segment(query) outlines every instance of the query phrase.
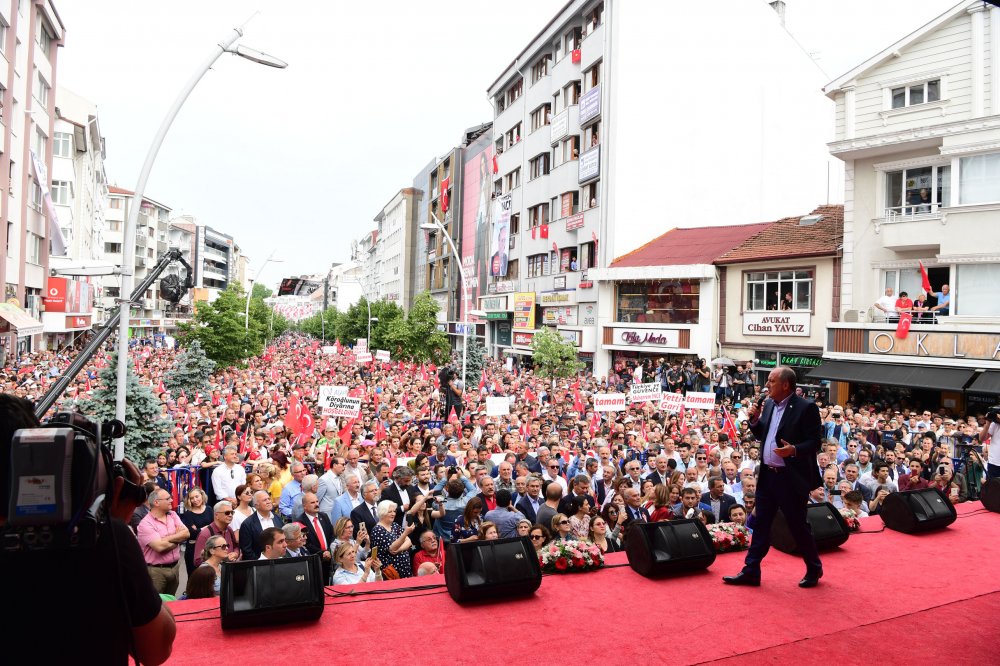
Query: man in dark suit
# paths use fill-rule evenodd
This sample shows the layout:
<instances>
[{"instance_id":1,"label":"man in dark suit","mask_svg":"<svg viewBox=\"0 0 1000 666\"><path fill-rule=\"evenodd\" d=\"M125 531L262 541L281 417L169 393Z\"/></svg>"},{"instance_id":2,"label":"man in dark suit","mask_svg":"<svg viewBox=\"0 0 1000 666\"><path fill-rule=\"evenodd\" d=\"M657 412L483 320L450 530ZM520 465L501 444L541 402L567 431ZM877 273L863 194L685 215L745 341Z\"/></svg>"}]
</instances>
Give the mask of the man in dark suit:
<instances>
[{"instance_id":1,"label":"man in dark suit","mask_svg":"<svg viewBox=\"0 0 1000 666\"><path fill-rule=\"evenodd\" d=\"M392 473L392 483L382 490L379 501L389 500L395 503L398 508L396 512L394 522L401 525L406 514L408 524L415 524L419 518L419 514L426 506L421 493L413 486L412 481L415 472L407 466L397 466Z\"/></svg>"},{"instance_id":2,"label":"man in dark suit","mask_svg":"<svg viewBox=\"0 0 1000 666\"><path fill-rule=\"evenodd\" d=\"M526 494L518 499L515 508L519 511L534 524L536 521L537 511L546 500L541 494L542 483L538 477L530 476L527 482L527 490Z\"/></svg>"},{"instance_id":3,"label":"man in dark suit","mask_svg":"<svg viewBox=\"0 0 1000 666\"><path fill-rule=\"evenodd\" d=\"M304 526L305 546L309 553L321 553L324 577L324 581L330 581L332 558L330 547L334 539L333 526L328 515L319 511L320 502L316 494L311 492L305 492L302 499L303 513L298 516L296 520Z\"/></svg>"},{"instance_id":4,"label":"man in dark suit","mask_svg":"<svg viewBox=\"0 0 1000 666\"><path fill-rule=\"evenodd\" d=\"M369 534L371 534L375 525L379 520L377 512L377 507L380 492L379 485L376 481L372 480L366 482L363 486L362 490L363 502L353 509L350 516L355 531L358 529L359 525L364 524Z\"/></svg>"},{"instance_id":5,"label":"man in dark suit","mask_svg":"<svg viewBox=\"0 0 1000 666\"><path fill-rule=\"evenodd\" d=\"M724 482L722 478L716 476L710 478L708 482L709 487L709 491L702 494L701 499L702 503L711 507L711 511L715 516L715 522L723 522L728 521L729 509L737 503L734 497L724 492Z\"/></svg>"},{"instance_id":6,"label":"man in dark suit","mask_svg":"<svg viewBox=\"0 0 1000 666\"><path fill-rule=\"evenodd\" d=\"M626 536L632 524L638 522L648 522L650 517L648 512L641 504L641 497L639 491L633 488L625 488L623 495L625 502L626 519L623 525L623 532Z\"/></svg>"},{"instance_id":7,"label":"man in dark suit","mask_svg":"<svg viewBox=\"0 0 1000 666\"><path fill-rule=\"evenodd\" d=\"M261 490L254 493L254 500L255 512L241 524L239 532L239 540L243 561L250 561L260 559L262 551L260 536L266 528L271 527L281 528L283 524L279 516L272 511L273 503L268 492Z\"/></svg>"},{"instance_id":8,"label":"man in dark suit","mask_svg":"<svg viewBox=\"0 0 1000 666\"><path fill-rule=\"evenodd\" d=\"M590 492L592 490L590 476L581 473L573 477L571 491L562 498L559 504L559 512L569 516L576 512L572 508L573 499L578 496L585 497L589 502L591 508L598 506L594 497Z\"/></svg>"},{"instance_id":9,"label":"man in dark suit","mask_svg":"<svg viewBox=\"0 0 1000 666\"><path fill-rule=\"evenodd\" d=\"M822 428L818 407L815 403L796 394L796 377L794 371L786 366L779 366L770 372L767 382L769 398L753 404L748 413L753 434L762 442L762 461L757 488L753 539L742 570L738 575L722 577L726 584L760 586L760 566L770 547L772 524L777 511L781 510L806 565L806 573L798 585L804 588L815 587L823 574L822 564L806 516L806 510L809 491L823 484L815 462L819 450Z\"/></svg>"}]
</instances>

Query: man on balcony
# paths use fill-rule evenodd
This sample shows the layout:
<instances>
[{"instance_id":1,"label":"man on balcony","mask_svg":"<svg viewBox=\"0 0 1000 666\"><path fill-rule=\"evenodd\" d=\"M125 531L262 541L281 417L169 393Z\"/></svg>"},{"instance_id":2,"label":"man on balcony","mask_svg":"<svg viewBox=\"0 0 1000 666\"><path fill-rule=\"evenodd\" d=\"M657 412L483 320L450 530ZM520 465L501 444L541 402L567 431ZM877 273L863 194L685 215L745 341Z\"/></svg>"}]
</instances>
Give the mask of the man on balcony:
<instances>
[{"instance_id":1,"label":"man on balcony","mask_svg":"<svg viewBox=\"0 0 1000 666\"><path fill-rule=\"evenodd\" d=\"M893 295L895 290L891 287L887 287L883 296L878 299L874 304L875 308L883 313L885 321L890 322L895 322L898 318L898 314L896 308L896 300Z\"/></svg>"},{"instance_id":2,"label":"man on balcony","mask_svg":"<svg viewBox=\"0 0 1000 666\"><path fill-rule=\"evenodd\" d=\"M936 305L930 308L931 311L936 313L938 317L947 316L949 315L950 307L950 302L951 296L949 284L943 284L940 292L933 292L937 300Z\"/></svg>"}]
</instances>

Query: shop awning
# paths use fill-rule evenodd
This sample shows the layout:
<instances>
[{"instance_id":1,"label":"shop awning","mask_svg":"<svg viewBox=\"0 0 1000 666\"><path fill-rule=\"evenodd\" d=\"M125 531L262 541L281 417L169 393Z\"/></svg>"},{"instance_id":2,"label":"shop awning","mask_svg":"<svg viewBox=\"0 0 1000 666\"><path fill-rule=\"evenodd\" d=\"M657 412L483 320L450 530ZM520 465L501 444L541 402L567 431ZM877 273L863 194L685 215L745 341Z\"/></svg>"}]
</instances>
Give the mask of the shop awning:
<instances>
[{"instance_id":1,"label":"shop awning","mask_svg":"<svg viewBox=\"0 0 1000 666\"><path fill-rule=\"evenodd\" d=\"M939 368L935 367L827 360L822 365L809 371L806 376L813 379L911 387L921 389L962 391L975 373L970 369Z\"/></svg>"},{"instance_id":2,"label":"shop awning","mask_svg":"<svg viewBox=\"0 0 1000 666\"><path fill-rule=\"evenodd\" d=\"M15 329L18 337L25 337L43 333L43 324L15 305L8 303L0 303L0 318L10 324L13 329Z\"/></svg>"},{"instance_id":3,"label":"shop awning","mask_svg":"<svg viewBox=\"0 0 1000 666\"><path fill-rule=\"evenodd\" d=\"M971 392L990 394L996 394L1000 395L1000 371L986 371L977 375L973 383L966 389Z\"/></svg>"}]
</instances>

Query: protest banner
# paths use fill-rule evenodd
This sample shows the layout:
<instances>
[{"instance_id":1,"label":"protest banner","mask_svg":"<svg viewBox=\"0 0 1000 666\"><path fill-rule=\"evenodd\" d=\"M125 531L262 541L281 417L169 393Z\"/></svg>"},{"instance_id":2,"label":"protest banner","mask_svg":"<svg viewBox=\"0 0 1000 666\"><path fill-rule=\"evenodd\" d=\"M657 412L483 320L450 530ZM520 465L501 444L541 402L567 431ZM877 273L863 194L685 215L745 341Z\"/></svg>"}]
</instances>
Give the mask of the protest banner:
<instances>
[{"instance_id":1,"label":"protest banner","mask_svg":"<svg viewBox=\"0 0 1000 666\"><path fill-rule=\"evenodd\" d=\"M684 397L684 407L691 409L704 409L713 410L715 407L715 394L711 392L689 392Z\"/></svg>"},{"instance_id":2,"label":"protest banner","mask_svg":"<svg viewBox=\"0 0 1000 666\"><path fill-rule=\"evenodd\" d=\"M662 397L662 388L659 382L653 382L654 383L633 384L631 388L630 397L630 403L636 403L650 401L659 401Z\"/></svg>"},{"instance_id":3,"label":"protest banner","mask_svg":"<svg viewBox=\"0 0 1000 666\"><path fill-rule=\"evenodd\" d=\"M329 396L322 409L322 415L328 417L344 417L355 418L359 417L362 399L344 396Z\"/></svg>"},{"instance_id":4,"label":"protest banner","mask_svg":"<svg viewBox=\"0 0 1000 666\"><path fill-rule=\"evenodd\" d=\"M335 346L323 346L322 351L324 355L337 355L337 350Z\"/></svg>"},{"instance_id":5,"label":"protest banner","mask_svg":"<svg viewBox=\"0 0 1000 666\"><path fill-rule=\"evenodd\" d=\"M386 350L376 350L375 357L378 361L383 362L390 362L391 358L390 352Z\"/></svg>"},{"instance_id":6,"label":"protest banner","mask_svg":"<svg viewBox=\"0 0 1000 666\"><path fill-rule=\"evenodd\" d=\"M508 398L503 396L499 397L487 397L486 400L487 416L504 416L509 415L509 411L510 403Z\"/></svg>"},{"instance_id":7,"label":"protest banner","mask_svg":"<svg viewBox=\"0 0 1000 666\"><path fill-rule=\"evenodd\" d=\"M357 363L371 363L373 360L373 354L366 352L355 353L355 359Z\"/></svg>"},{"instance_id":8,"label":"protest banner","mask_svg":"<svg viewBox=\"0 0 1000 666\"><path fill-rule=\"evenodd\" d=\"M610 394L594 394L594 411L600 412L621 411L627 410L626 397L624 393L614 393Z\"/></svg>"},{"instance_id":9,"label":"protest banner","mask_svg":"<svg viewBox=\"0 0 1000 666\"><path fill-rule=\"evenodd\" d=\"M679 393L664 393L659 404L659 410L671 413L679 413L684 403L684 396Z\"/></svg>"},{"instance_id":10,"label":"protest banner","mask_svg":"<svg viewBox=\"0 0 1000 666\"><path fill-rule=\"evenodd\" d=\"M323 408L327 407L330 399L334 397L346 397L349 390L347 386L338 386L327 385L323 386L320 386L317 401L320 407Z\"/></svg>"},{"instance_id":11,"label":"protest banner","mask_svg":"<svg viewBox=\"0 0 1000 666\"><path fill-rule=\"evenodd\" d=\"M355 345L354 350L355 353L368 351L368 342L367 338L358 338Z\"/></svg>"}]
</instances>

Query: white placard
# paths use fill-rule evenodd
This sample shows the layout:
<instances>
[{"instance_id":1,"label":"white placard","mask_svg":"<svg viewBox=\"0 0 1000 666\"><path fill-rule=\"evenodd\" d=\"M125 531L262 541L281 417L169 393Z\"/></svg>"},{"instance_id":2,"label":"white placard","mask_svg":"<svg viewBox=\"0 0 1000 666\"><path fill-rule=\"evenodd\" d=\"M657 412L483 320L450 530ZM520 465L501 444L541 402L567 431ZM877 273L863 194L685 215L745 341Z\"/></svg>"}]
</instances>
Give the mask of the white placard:
<instances>
[{"instance_id":1,"label":"white placard","mask_svg":"<svg viewBox=\"0 0 1000 666\"><path fill-rule=\"evenodd\" d=\"M660 401L659 406L660 410L670 413L679 413L684 403L684 395L677 393L664 393Z\"/></svg>"},{"instance_id":2,"label":"white placard","mask_svg":"<svg viewBox=\"0 0 1000 666\"><path fill-rule=\"evenodd\" d=\"M349 393L349 388L346 386L340 386L324 385L319 388L318 402L322 408L327 405L327 401L332 397L346 397Z\"/></svg>"},{"instance_id":3,"label":"white placard","mask_svg":"<svg viewBox=\"0 0 1000 666\"><path fill-rule=\"evenodd\" d=\"M486 397L486 407L488 416L504 416L509 415L510 400L506 397L503 396L499 397Z\"/></svg>"},{"instance_id":4,"label":"white placard","mask_svg":"<svg viewBox=\"0 0 1000 666\"><path fill-rule=\"evenodd\" d=\"M651 401L659 401L662 397L662 387L659 382L651 382L653 383L633 384L631 388L630 399L632 403Z\"/></svg>"},{"instance_id":5,"label":"white placard","mask_svg":"<svg viewBox=\"0 0 1000 666\"><path fill-rule=\"evenodd\" d=\"M689 392L684 397L684 407L691 409L706 409L711 410L715 408L715 394L711 392Z\"/></svg>"},{"instance_id":6,"label":"white placard","mask_svg":"<svg viewBox=\"0 0 1000 666\"><path fill-rule=\"evenodd\" d=\"M336 355L337 351L335 346L325 346L321 348L324 355Z\"/></svg>"},{"instance_id":7,"label":"white placard","mask_svg":"<svg viewBox=\"0 0 1000 666\"><path fill-rule=\"evenodd\" d=\"M390 352L386 350L376 350L375 357L378 360L382 362L390 362L391 358Z\"/></svg>"},{"instance_id":8,"label":"white placard","mask_svg":"<svg viewBox=\"0 0 1000 666\"><path fill-rule=\"evenodd\" d=\"M614 393L610 394L594 394L594 411L600 412L623 411L627 409L626 395L623 393Z\"/></svg>"},{"instance_id":9,"label":"white placard","mask_svg":"<svg viewBox=\"0 0 1000 666\"><path fill-rule=\"evenodd\" d=\"M367 338L359 338L356 340L356 344L354 348L355 353L368 351L368 342Z\"/></svg>"},{"instance_id":10,"label":"white placard","mask_svg":"<svg viewBox=\"0 0 1000 666\"><path fill-rule=\"evenodd\" d=\"M358 363L371 363L373 360L373 355L367 352L355 353L355 358Z\"/></svg>"},{"instance_id":11,"label":"white placard","mask_svg":"<svg viewBox=\"0 0 1000 666\"><path fill-rule=\"evenodd\" d=\"M359 398L335 396L331 396L323 408L322 415L328 417L344 417L357 418L360 413L362 399Z\"/></svg>"}]
</instances>

